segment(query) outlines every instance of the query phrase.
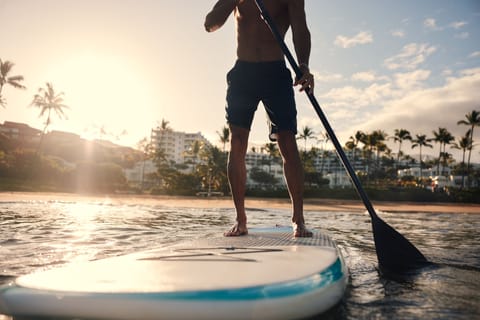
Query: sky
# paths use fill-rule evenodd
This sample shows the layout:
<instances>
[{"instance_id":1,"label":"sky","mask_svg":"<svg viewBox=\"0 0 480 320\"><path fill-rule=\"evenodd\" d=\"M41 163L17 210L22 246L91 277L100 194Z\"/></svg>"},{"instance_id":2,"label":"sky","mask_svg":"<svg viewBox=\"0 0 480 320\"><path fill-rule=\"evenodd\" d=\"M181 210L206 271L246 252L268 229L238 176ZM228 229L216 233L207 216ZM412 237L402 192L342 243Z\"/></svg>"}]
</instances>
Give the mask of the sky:
<instances>
[{"instance_id":1,"label":"sky","mask_svg":"<svg viewBox=\"0 0 480 320\"><path fill-rule=\"evenodd\" d=\"M24 122L41 130L46 118L39 118L39 109L29 106L36 91L50 81L56 92L64 92L67 119L53 118L49 129L76 133L86 138L106 138L123 145L134 146L165 119L173 130L193 133L200 132L213 143L220 143L218 134L225 125L225 75L236 61L234 20L232 15L222 29L209 34L203 29L204 18L216 1L202 0L0 0L0 59L12 61L15 65L10 75L24 75L25 91L6 86L2 92L8 107L0 109L0 121ZM430 138L439 127L446 127L457 139L465 134L467 127L456 124L473 110L480 110L480 0L362 0L305 0L307 21L312 37L310 67L316 81L315 94L342 145L359 130L366 132L381 130L392 136L395 129L408 129L412 135L425 134ZM304 93L296 93L299 130L308 125L319 138L325 131ZM249 139L253 144L264 145L268 140L265 112L260 104ZM404 143L403 151L412 154L419 151L410 149L410 143ZM479 147L472 154L472 159L480 163ZM287 43L293 52L291 33L286 34ZM449 148L457 160L461 162L461 153ZM438 146L423 152L438 155ZM312 140L307 144L321 146L321 142ZM480 127L473 138L480 141ZM390 146L395 153L399 147L391 142Z\"/></svg>"}]
</instances>

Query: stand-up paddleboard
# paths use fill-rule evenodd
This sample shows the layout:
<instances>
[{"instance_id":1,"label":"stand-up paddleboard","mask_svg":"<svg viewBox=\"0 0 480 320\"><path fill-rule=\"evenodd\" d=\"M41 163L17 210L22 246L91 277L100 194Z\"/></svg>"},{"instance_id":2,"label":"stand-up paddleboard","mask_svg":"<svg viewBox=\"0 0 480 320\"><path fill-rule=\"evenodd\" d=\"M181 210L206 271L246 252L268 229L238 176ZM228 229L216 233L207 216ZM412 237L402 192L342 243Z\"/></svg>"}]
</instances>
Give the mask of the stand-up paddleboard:
<instances>
[{"instance_id":1,"label":"stand-up paddleboard","mask_svg":"<svg viewBox=\"0 0 480 320\"><path fill-rule=\"evenodd\" d=\"M89 319L297 319L320 314L335 305L343 296L348 278L346 266L339 250L328 235L316 231L312 238L292 238L292 228L284 227L250 229L247 237L225 237L221 236L196 240L167 247L113 258L80 263L23 276L0 289L0 314L19 316Z\"/></svg>"}]
</instances>

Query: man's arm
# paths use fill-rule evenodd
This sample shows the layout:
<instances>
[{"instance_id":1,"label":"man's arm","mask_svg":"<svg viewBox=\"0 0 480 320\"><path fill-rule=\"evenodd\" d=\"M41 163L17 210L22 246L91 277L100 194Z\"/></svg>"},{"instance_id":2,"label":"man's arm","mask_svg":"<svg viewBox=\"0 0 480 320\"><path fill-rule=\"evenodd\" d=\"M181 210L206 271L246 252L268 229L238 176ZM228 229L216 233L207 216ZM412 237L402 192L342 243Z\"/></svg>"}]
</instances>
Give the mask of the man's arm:
<instances>
[{"instance_id":1,"label":"man's arm","mask_svg":"<svg viewBox=\"0 0 480 320\"><path fill-rule=\"evenodd\" d=\"M293 41L297 58L298 63L300 66L304 65L308 66L310 54L311 46L311 38L309 30L307 26L305 13L304 6L304 0L290 0L289 3L289 15L292 32Z\"/></svg>"},{"instance_id":2,"label":"man's arm","mask_svg":"<svg viewBox=\"0 0 480 320\"><path fill-rule=\"evenodd\" d=\"M235 8L239 4L240 0L219 0L215 5L211 11L207 14L204 25L207 32L212 32L220 28L226 21L228 17Z\"/></svg>"},{"instance_id":3,"label":"man's arm","mask_svg":"<svg viewBox=\"0 0 480 320\"><path fill-rule=\"evenodd\" d=\"M313 76L309 70L309 62L311 47L311 36L306 22L306 18L304 6L304 0L290 0L288 3L290 23L291 25L293 42L299 67L303 74L302 78L296 80L295 85L302 84L301 91L310 88L312 92L314 85Z\"/></svg>"}]
</instances>

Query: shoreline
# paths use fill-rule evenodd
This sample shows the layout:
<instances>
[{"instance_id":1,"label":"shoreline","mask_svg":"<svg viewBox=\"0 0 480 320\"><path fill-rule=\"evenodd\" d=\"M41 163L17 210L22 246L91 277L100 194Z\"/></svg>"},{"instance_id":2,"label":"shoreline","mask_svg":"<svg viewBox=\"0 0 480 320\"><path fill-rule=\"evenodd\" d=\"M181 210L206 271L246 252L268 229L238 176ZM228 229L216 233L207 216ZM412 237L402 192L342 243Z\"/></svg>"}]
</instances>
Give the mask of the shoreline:
<instances>
[{"instance_id":1,"label":"shoreline","mask_svg":"<svg viewBox=\"0 0 480 320\"><path fill-rule=\"evenodd\" d=\"M0 202L25 201L77 201L83 199L91 201L119 204L134 204L143 203L151 205L157 204L171 207L208 208L233 208L233 204L230 197L218 197L206 198L186 196L143 195L121 194L108 194L104 195L92 194L57 193L37 192L0 192ZM371 201L376 210L385 212L420 213L459 213L480 214L480 204L460 203L439 203L376 201ZM321 199L310 199L308 198L304 200L304 211L324 211L365 212L366 210L361 200ZM290 200L277 198L246 198L246 208L261 208L284 209L288 210L290 207Z\"/></svg>"}]
</instances>

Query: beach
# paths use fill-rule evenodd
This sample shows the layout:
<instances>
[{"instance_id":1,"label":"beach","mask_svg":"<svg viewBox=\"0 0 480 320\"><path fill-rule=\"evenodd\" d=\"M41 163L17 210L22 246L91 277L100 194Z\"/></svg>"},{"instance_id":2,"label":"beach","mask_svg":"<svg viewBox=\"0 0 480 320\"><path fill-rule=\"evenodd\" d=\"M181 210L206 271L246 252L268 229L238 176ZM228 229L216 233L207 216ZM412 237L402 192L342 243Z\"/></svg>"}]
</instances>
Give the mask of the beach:
<instances>
[{"instance_id":1,"label":"beach","mask_svg":"<svg viewBox=\"0 0 480 320\"><path fill-rule=\"evenodd\" d=\"M158 204L169 207L196 208L230 208L234 205L229 197L196 197L174 196L135 195L127 194L109 194L105 195L91 194L57 193L31 192L0 192L0 202L19 201L60 201L64 202L77 201L81 198L89 201L105 203L120 204L142 203L150 205ZM459 213L480 214L480 204L446 203L439 202L435 203L411 202L394 202L372 201L373 205L376 210L385 212L420 213ZM361 200L316 199L308 198L304 200L304 209L307 211L361 212L366 210ZM265 208L272 209L287 209L291 206L289 199L267 198L246 198L246 208L259 209Z\"/></svg>"}]
</instances>

